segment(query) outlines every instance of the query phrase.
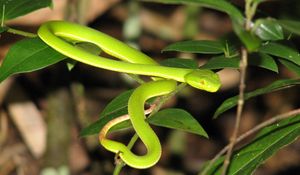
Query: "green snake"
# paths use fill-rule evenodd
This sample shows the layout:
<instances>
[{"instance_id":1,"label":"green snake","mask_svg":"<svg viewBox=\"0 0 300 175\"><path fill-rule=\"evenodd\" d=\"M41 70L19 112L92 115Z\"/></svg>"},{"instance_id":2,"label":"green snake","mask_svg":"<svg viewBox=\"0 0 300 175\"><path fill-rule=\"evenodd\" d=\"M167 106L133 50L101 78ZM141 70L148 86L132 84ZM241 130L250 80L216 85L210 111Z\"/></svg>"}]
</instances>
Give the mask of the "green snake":
<instances>
[{"instance_id":1,"label":"green snake","mask_svg":"<svg viewBox=\"0 0 300 175\"><path fill-rule=\"evenodd\" d=\"M159 159L161 155L161 146L157 136L145 120L144 102L151 97L159 96L170 93L176 89L177 82L184 82L198 89L210 92L215 92L221 87L219 76L210 70L202 69L196 69L178 68L162 66L146 55L116 39L91 28L73 23L62 21L50 21L41 25L38 31L38 35L44 42L57 51L79 62L96 67L118 72L157 77L153 79L157 81L151 81L143 84L134 91L129 100L128 105L128 115L117 118L108 123L102 130L99 135L100 143L107 149L115 153L118 153L122 160L128 165L137 168L147 168L153 166ZM133 153L123 144L106 138L106 135L110 128L118 123L130 119L135 131L147 148L147 153L144 155L137 155ZM119 61L92 54L87 51L74 46L74 43L80 43L85 42L95 44L104 52L121 60Z\"/></svg>"}]
</instances>

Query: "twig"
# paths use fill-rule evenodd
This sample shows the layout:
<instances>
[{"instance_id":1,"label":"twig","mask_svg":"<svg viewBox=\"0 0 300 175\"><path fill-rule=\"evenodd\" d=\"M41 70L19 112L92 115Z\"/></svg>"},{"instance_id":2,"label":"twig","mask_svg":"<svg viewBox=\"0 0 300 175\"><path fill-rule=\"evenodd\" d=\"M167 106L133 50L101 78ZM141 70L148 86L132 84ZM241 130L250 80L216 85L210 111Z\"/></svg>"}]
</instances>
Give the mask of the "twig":
<instances>
[{"instance_id":1,"label":"twig","mask_svg":"<svg viewBox=\"0 0 300 175\"><path fill-rule=\"evenodd\" d=\"M163 96L161 100L158 100L157 106L154 109L151 113L149 117L151 117L156 113L159 111L163 104L176 94L184 88L186 87L186 83L182 83L178 85L176 89L172 92L164 96Z\"/></svg>"},{"instance_id":2,"label":"twig","mask_svg":"<svg viewBox=\"0 0 300 175\"><path fill-rule=\"evenodd\" d=\"M23 31L11 28L8 28L6 31L6 32L14 34L19 35L26 37L31 38L37 37L37 35L33 33Z\"/></svg>"},{"instance_id":3,"label":"twig","mask_svg":"<svg viewBox=\"0 0 300 175\"><path fill-rule=\"evenodd\" d=\"M3 4L2 9L2 16L1 23L1 27L4 27L4 23L5 11L5 4Z\"/></svg>"},{"instance_id":4,"label":"twig","mask_svg":"<svg viewBox=\"0 0 300 175\"><path fill-rule=\"evenodd\" d=\"M5 112L1 111L0 112L0 151L2 146L3 146L3 144L5 141L8 135L8 121L7 114Z\"/></svg>"},{"instance_id":5,"label":"twig","mask_svg":"<svg viewBox=\"0 0 300 175\"><path fill-rule=\"evenodd\" d=\"M118 154L116 154L115 159L116 166L114 170L113 175L119 175L123 167L126 165L122 159L120 159ZM133 137L131 139L127 146L129 148L127 149L132 149L132 147L133 147L135 143L138 139L139 138L137 134L135 133Z\"/></svg>"},{"instance_id":6,"label":"twig","mask_svg":"<svg viewBox=\"0 0 300 175\"><path fill-rule=\"evenodd\" d=\"M87 21L85 20L87 19L86 16L87 11L90 1L88 0L77 0L76 6L77 16L77 22L82 25L86 25Z\"/></svg>"},{"instance_id":7,"label":"twig","mask_svg":"<svg viewBox=\"0 0 300 175\"><path fill-rule=\"evenodd\" d=\"M247 66L248 54L247 50L244 48L242 48L241 51L241 56L242 58L240 64L240 69L241 73L239 89L239 96L237 110L235 124L233 132L231 137L230 140L229 146L223 166L222 175L226 175L227 170L230 162L230 160L234 146L235 143L238 135L242 113L244 104L244 92L246 85L245 83Z\"/></svg>"},{"instance_id":8,"label":"twig","mask_svg":"<svg viewBox=\"0 0 300 175\"><path fill-rule=\"evenodd\" d=\"M300 108L288 112L286 113L280 114L275 116L270 119L263 122L259 124L255 127L246 132L241 135L236 139L235 144L236 144L243 140L249 136L255 133L265 127L279 121L296 115L300 114ZM217 154L215 156L209 163L201 173L201 175L205 175L207 172L216 161L217 160L228 150L230 145L228 145L225 147Z\"/></svg>"},{"instance_id":9,"label":"twig","mask_svg":"<svg viewBox=\"0 0 300 175\"><path fill-rule=\"evenodd\" d=\"M248 52L246 48L242 47L241 50L241 57L240 68L241 76L240 74L239 94L238 104L237 108L236 117L234 129L232 134L226 156L223 164L222 175L226 175L228 167L230 163L230 160L232 153L238 134L239 131L241 118L244 104L244 91L246 86L245 81L248 62ZM258 3L257 3L252 0L245 0L245 12L246 20L245 25L244 27L246 31L250 31L251 29L252 18L254 17Z\"/></svg>"}]
</instances>

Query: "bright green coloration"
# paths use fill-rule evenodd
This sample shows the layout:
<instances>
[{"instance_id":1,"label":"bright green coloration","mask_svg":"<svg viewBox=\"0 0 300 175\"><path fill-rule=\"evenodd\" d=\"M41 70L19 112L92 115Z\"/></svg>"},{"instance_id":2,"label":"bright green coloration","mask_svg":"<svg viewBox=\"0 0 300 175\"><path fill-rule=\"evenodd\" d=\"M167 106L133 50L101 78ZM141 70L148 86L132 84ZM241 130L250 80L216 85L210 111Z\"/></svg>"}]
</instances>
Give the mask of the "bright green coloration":
<instances>
[{"instance_id":1,"label":"bright green coloration","mask_svg":"<svg viewBox=\"0 0 300 175\"><path fill-rule=\"evenodd\" d=\"M114 125L129 118L122 116L103 128L105 131L100 133L100 141L103 146L112 152L119 153L124 162L129 165L136 168L147 168L154 165L159 159L161 154L161 148L159 140L149 125L144 119L144 102L151 97L163 95L172 92L176 87L176 81L185 82L196 88L210 92L214 92L218 90L221 84L218 75L211 71L206 69L196 69L178 68L161 66L149 57L142 53L111 37L93 29L72 23L60 21L52 21L42 25L38 31L40 38L50 46L59 52L77 61L93 66L114 71L134 74L145 75L153 77L158 77L171 80L161 80L149 82L144 84L135 90L129 100L128 108L130 119L135 130L147 148L147 154L140 156L134 154L123 144L111 140L105 139L106 132ZM71 43L79 43L86 42L95 44L108 54L124 61L118 61L95 55L79 48L74 47Z\"/></svg>"},{"instance_id":2,"label":"bright green coloration","mask_svg":"<svg viewBox=\"0 0 300 175\"><path fill-rule=\"evenodd\" d=\"M176 87L176 81L172 80L159 80L157 81L153 81L143 84L135 90L129 100L128 105L128 111L132 125L135 130L137 134L145 145L147 149L147 154L139 156L133 153L123 144L118 142L107 139L100 139L101 144L107 149L111 151L116 153L120 152L120 156L124 162L133 167L138 168L148 168L154 165L159 159L161 155L161 148L159 139L151 128L149 124L145 121L144 108L144 104L146 100L152 97L159 96L172 92ZM123 122L121 120L116 123Z\"/></svg>"},{"instance_id":3,"label":"bright green coloration","mask_svg":"<svg viewBox=\"0 0 300 175\"><path fill-rule=\"evenodd\" d=\"M59 52L73 59L86 64L97 67L114 71L135 74L143 75L166 78L167 79L172 79L181 82L185 82L196 88L210 92L214 92L218 90L221 84L217 75L213 72L209 70L203 70L199 69L195 70L190 69L166 67L161 66L149 57L142 53L115 39L96 30L86 27L77 24L59 21L52 21L44 24L38 29L38 34L43 41ZM84 50L77 49L71 44L60 38L63 38L75 43L82 42L87 42L92 43L100 47L106 53L127 62L116 61L92 54ZM199 76L195 78L193 71L196 71ZM204 87L202 81L206 82Z\"/></svg>"}]
</instances>

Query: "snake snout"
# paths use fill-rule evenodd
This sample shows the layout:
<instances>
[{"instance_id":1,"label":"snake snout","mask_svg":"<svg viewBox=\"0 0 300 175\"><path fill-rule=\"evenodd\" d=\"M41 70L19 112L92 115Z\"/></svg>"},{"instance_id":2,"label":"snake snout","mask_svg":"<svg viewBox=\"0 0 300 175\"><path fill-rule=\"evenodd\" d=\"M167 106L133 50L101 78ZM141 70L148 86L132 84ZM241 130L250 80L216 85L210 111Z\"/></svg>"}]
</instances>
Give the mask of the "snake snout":
<instances>
[{"instance_id":1,"label":"snake snout","mask_svg":"<svg viewBox=\"0 0 300 175\"><path fill-rule=\"evenodd\" d=\"M210 92L215 92L220 88L221 84L219 77L217 74L210 70L204 69L197 69L186 75L185 78L186 82L193 87L194 87L198 89Z\"/></svg>"}]
</instances>

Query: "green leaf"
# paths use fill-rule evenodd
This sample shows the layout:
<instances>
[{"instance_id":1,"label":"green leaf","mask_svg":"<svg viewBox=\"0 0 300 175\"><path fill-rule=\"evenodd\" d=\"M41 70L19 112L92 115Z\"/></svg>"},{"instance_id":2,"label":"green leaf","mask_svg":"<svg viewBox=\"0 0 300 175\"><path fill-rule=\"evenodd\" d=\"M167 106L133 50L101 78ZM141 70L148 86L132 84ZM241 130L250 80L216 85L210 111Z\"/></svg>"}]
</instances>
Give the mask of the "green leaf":
<instances>
[{"instance_id":1,"label":"green leaf","mask_svg":"<svg viewBox=\"0 0 300 175\"><path fill-rule=\"evenodd\" d=\"M0 33L2 33L8 30L8 28L4 26L5 27L0 27Z\"/></svg>"},{"instance_id":2,"label":"green leaf","mask_svg":"<svg viewBox=\"0 0 300 175\"><path fill-rule=\"evenodd\" d=\"M238 151L235 152L231 161L228 171L228 175L248 175L253 174L254 170L261 164L279 150L285 146L297 140L300 135L300 115L299 115L283 120L278 123L265 128L260 131L254 140ZM217 175L221 174L221 169L224 158L225 157L221 157L212 167L206 175Z\"/></svg>"},{"instance_id":3,"label":"green leaf","mask_svg":"<svg viewBox=\"0 0 300 175\"><path fill-rule=\"evenodd\" d=\"M270 19L259 19L257 20L256 20L255 24L253 28L253 29L257 36L258 36L263 40L280 40L284 39L283 31L281 25L278 24L277 21Z\"/></svg>"},{"instance_id":4,"label":"green leaf","mask_svg":"<svg viewBox=\"0 0 300 175\"><path fill-rule=\"evenodd\" d=\"M67 60L66 58L66 64L69 71L70 71L74 68L77 63L77 61L73 59L68 58Z\"/></svg>"},{"instance_id":5,"label":"green leaf","mask_svg":"<svg viewBox=\"0 0 300 175\"><path fill-rule=\"evenodd\" d=\"M128 105L128 101L130 97L134 90L132 89L133 90L129 90L122 93L115 98L105 107L101 113L99 118L104 118L112 114L114 114L118 116L120 116L128 113L127 110Z\"/></svg>"},{"instance_id":6,"label":"green leaf","mask_svg":"<svg viewBox=\"0 0 300 175\"><path fill-rule=\"evenodd\" d=\"M192 59L188 59L174 58L169 58L171 59L167 59L160 62L161 65L169 67L184 68L197 69L198 67L197 61L196 61Z\"/></svg>"},{"instance_id":7,"label":"green leaf","mask_svg":"<svg viewBox=\"0 0 300 175\"><path fill-rule=\"evenodd\" d=\"M270 43L263 44L263 45L259 50L260 52L271 55L286 59L298 65L300 65L300 56L299 52L291 48L284 45L278 44L280 43L268 42Z\"/></svg>"},{"instance_id":8,"label":"green leaf","mask_svg":"<svg viewBox=\"0 0 300 175\"><path fill-rule=\"evenodd\" d=\"M245 93L245 97L244 95L245 100L264 94L265 94L276 91L292 87L300 84L300 79L283 79L285 80L280 80L276 81L265 87L257 89L251 92ZM237 105L238 97L239 96L235 96L227 99L219 106L214 115L214 118L216 118L221 114Z\"/></svg>"},{"instance_id":9,"label":"green leaf","mask_svg":"<svg viewBox=\"0 0 300 175\"><path fill-rule=\"evenodd\" d=\"M235 57L239 55L239 49L236 43L234 42L230 42L226 40L225 41L224 39L223 44L225 48L224 53L225 51L224 56L225 54L226 58L230 58ZM234 43L236 44L233 44Z\"/></svg>"},{"instance_id":10,"label":"green leaf","mask_svg":"<svg viewBox=\"0 0 300 175\"><path fill-rule=\"evenodd\" d=\"M269 55L262 53L257 53L250 55L249 61L249 65L256 66L270 70L274 72L278 73L278 67L274 59Z\"/></svg>"},{"instance_id":11,"label":"green leaf","mask_svg":"<svg viewBox=\"0 0 300 175\"><path fill-rule=\"evenodd\" d=\"M299 21L285 20L277 20L277 23L278 21L280 25L286 30L297 35L300 35L300 23Z\"/></svg>"},{"instance_id":12,"label":"green leaf","mask_svg":"<svg viewBox=\"0 0 300 175\"><path fill-rule=\"evenodd\" d=\"M22 16L38 9L46 7L51 7L52 5L52 1L50 0L1 0L0 3L0 20L3 19L4 19L4 21L15 18L21 16Z\"/></svg>"},{"instance_id":13,"label":"green leaf","mask_svg":"<svg viewBox=\"0 0 300 175\"><path fill-rule=\"evenodd\" d=\"M102 51L103 50L96 45L91 43L83 42L79 42L81 43L76 43L75 46L77 48L82 49L89 52L90 53L94 54L95 55L99 55Z\"/></svg>"},{"instance_id":14,"label":"green leaf","mask_svg":"<svg viewBox=\"0 0 300 175\"><path fill-rule=\"evenodd\" d=\"M244 44L250 53L251 52L256 51L260 46L261 44L261 40L256 36L252 33L244 30L244 29L240 27L242 26L238 26L234 25L234 29L236 34L237 34L239 38Z\"/></svg>"},{"instance_id":15,"label":"green leaf","mask_svg":"<svg viewBox=\"0 0 300 175\"><path fill-rule=\"evenodd\" d=\"M172 108L174 109L171 108L160 111L149 118L147 118L147 121L151 124L158 126L167 127L167 128L176 129L196 134L206 137L208 137L207 133L205 131L202 127L193 116L184 110L180 109Z\"/></svg>"},{"instance_id":16,"label":"green leaf","mask_svg":"<svg viewBox=\"0 0 300 175\"><path fill-rule=\"evenodd\" d=\"M207 138L208 138L208 136L204 129L202 127L198 122L198 121L193 118L193 116L186 111L181 109L174 108L170 108L158 112L145 120L151 124L156 126L169 128L171 129L175 129L195 134L203 136ZM128 128L132 127L132 126L129 120L127 120L116 125L111 128L110 131L116 131L121 129Z\"/></svg>"},{"instance_id":17,"label":"green leaf","mask_svg":"<svg viewBox=\"0 0 300 175\"><path fill-rule=\"evenodd\" d=\"M214 69L231 68L237 69L239 68L239 64L240 58L238 57L227 58L223 55L215 57L214 57L208 60L204 65L200 66L201 69Z\"/></svg>"},{"instance_id":18,"label":"green leaf","mask_svg":"<svg viewBox=\"0 0 300 175\"><path fill-rule=\"evenodd\" d=\"M95 122L91 124L85 128L81 130L80 135L82 137L84 137L90 135L96 134L104 127L106 123L113 119L126 114L128 113L127 106L128 108L128 101L130 97L134 90L129 90L127 91L122 93L111 101L104 109L101 113L99 119Z\"/></svg>"},{"instance_id":19,"label":"green leaf","mask_svg":"<svg viewBox=\"0 0 300 175\"><path fill-rule=\"evenodd\" d=\"M85 42L79 42L81 43L76 43L75 46L77 48L82 49L91 53L95 55L99 55L101 52L102 51L101 48L100 48L94 44ZM74 68L77 63L77 61L73 59L67 59L67 66L69 71L70 71Z\"/></svg>"},{"instance_id":20,"label":"green leaf","mask_svg":"<svg viewBox=\"0 0 300 175\"><path fill-rule=\"evenodd\" d=\"M223 54L222 56L214 57L210 59L207 63L202 66L200 66L200 68L207 69L217 69L228 68L239 69L239 65L240 59L239 57L226 58ZM253 66L257 66L266 69L276 72L278 72L278 68L276 63L272 57L268 55L264 54L260 53L262 54L254 54L250 55L249 64L249 65Z\"/></svg>"},{"instance_id":21,"label":"green leaf","mask_svg":"<svg viewBox=\"0 0 300 175\"><path fill-rule=\"evenodd\" d=\"M300 76L300 66L297 65L292 62L288 61L284 59L279 59L280 63L281 63L288 69L293 72L297 75Z\"/></svg>"},{"instance_id":22,"label":"green leaf","mask_svg":"<svg viewBox=\"0 0 300 175\"><path fill-rule=\"evenodd\" d=\"M217 10L228 14L232 19L233 20L240 25L242 25L244 22L244 18L241 12L234 6L230 3L224 0L142 0L145 1L156 2L160 3L177 4L191 4L195 5L196 4L205 7Z\"/></svg>"},{"instance_id":23,"label":"green leaf","mask_svg":"<svg viewBox=\"0 0 300 175\"><path fill-rule=\"evenodd\" d=\"M246 46L249 51L255 51L260 45L260 40L256 37L250 33L245 31L243 27L244 25L244 17L242 13L233 5L231 3L224 0L162 0L145 0L143 1L148 1L161 3L178 4L191 4L195 5L196 4L205 7L217 10L228 14L232 20L233 25L233 29L240 39Z\"/></svg>"},{"instance_id":24,"label":"green leaf","mask_svg":"<svg viewBox=\"0 0 300 175\"><path fill-rule=\"evenodd\" d=\"M22 73L29 72L41 69L56 63L66 58L65 56L57 52L51 48L38 38L33 38L29 39L25 39L16 43L11 47L6 56L0 68L0 83L5 79L11 75L18 73Z\"/></svg>"},{"instance_id":25,"label":"green leaf","mask_svg":"<svg viewBox=\"0 0 300 175\"><path fill-rule=\"evenodd\" d=\"M199 41L187 41L179 42L172 44L168 46L162 50L163 52L168 51L174 51L185 52L193 53L212 54L216 54L223 53L225 48L224 47L221 42L215 41L201 40L197 40Z\"/></svg>"}]
</instances>

